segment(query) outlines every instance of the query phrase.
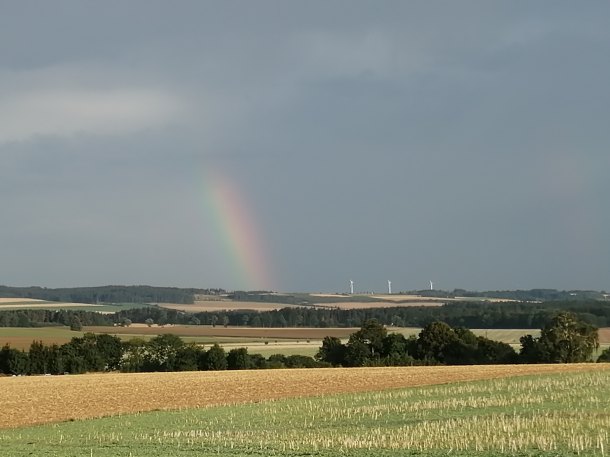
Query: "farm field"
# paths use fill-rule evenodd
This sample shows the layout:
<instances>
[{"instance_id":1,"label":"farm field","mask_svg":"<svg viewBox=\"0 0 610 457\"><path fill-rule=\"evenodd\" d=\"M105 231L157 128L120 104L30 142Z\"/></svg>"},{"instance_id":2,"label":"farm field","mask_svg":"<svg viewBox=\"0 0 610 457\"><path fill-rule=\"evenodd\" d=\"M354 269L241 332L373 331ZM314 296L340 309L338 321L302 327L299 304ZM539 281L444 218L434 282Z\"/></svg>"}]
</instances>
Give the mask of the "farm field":
<instances>
[{"instance_id":1,"label":"farm field","mask_svg":"<svg viewBox=\"0 0 610 457\"><path fill-rule=\"evenodd\" d=\"M235 301L229 300L204 300L202 301L197 301L193 304L159 303L157 305L163 308L195 313L202 312L227 311L245 310L264 311L278 310L283 308L292 307L299 307L298 305L264 302Z\"/></svg>"},{"instance_id":2,"label":"farm field","mask_svg":"<svg viewBox=\"0 0 610 457\"><path fill-rule=\"evenodd\" d=\"M356 301L351 301L331 303L318 303L314 306L348 310L349 309L358 309L381 308L404 307L426 306L427 307L437 307L441 306L447 302L447 300L439 301L429 300L425 301L399 302L389 301L360 302Z\"/></svg>"},{"instance_id":3,"label":"farm field","mask_svg":"<svg viewBox=\"0 0 610 457\"><path fill-rule=\"evenodd\" d=\"M124 340L135 338L149 339L160 334L174 334L180 336L184 341L208 345L216 343L220 344L228 349L235 347L247 347L252 352L258 352L264 355L280 353L288 355L296 354L305 355L311 355L316 352L324 336L330 335L345 338L358 329L351 328L310 329L306 328L258 328L236 327L180 326L150 327L144 326L116 327L92 326L84 327L82 332L72 331L67 327L21 328L13 327L0 327L0 346L8 344L15 348L28 350L33 340L41 341L45 344L64 344L68 342L74 337L80 337L87 332L112 334Z\"/></svg>"},{"instance_id":4,"label":"farm field","mask_svg":"<svg viewBox=\"0 0 610 457\"><path fill-rule=\"evenodd\" d=\"M68 377L10 378L0 379L0 398L8 407L2 427L22 427L15 430L0 430L0 442L6 455L103 456L180 456L309 455L332 457L341 455L360 456L492 456L509 455L532 456L604 455L610 444L610 366L597 364L486 367L439 367L289 370L189 373L157 373L146 375L85 375ZM29 424L67 419L71 422L23 428ZM180 410L130 414L143 409L176 408ZM100 415L121 414L94 420L78 419Z\"/></svg>"},{"instance_id":5,"label":"farm field","mask_svg":"<svg viewBox=\"0 0 610 457\"><path fill-rule=\"evenodd\" d=\"M276 328L262 327L233 327L193 325L169 325L164 327L152 326L108 327L85 326L85 330L95 333L106 333L137 336L144 335L155 335L171 333L179 336L192 337L252 338L264 340L269 339L288 339L292 340L321 339L329 335L340 337L347 337L358 329L354 328L296 328L280 327Z\"/></svg>"},{"instance_id":6,"label":"farm field","mask_svg":"<svg viewBox=\"0 0 610 457\"><path fill-rule=\"evenodd\" d=\"M411 367L297 369L148 373L108 373L58 376L0 377L0 402L3 406L3 414L0 418L0 428L13 427L42 423L164 409L192 408L285 398L359 392L457 382L500 378L508 376L553 373L608 371L608 364L554 364L550 365L442 366Z\"/></svg>"},{"instance_id":7,"label":"farm field","mask_svg":"<svg viewBox=\"0 0 610 457\"><path fill-rule=\"evenodd\" d=\"M191 325L162 327L133 324L129 327L114 327L94 326L84 327L82 332L71 331L66 327L50 327L34 328L0 327L0 346L7 344L19 349L28 349L33 340L41 341L46 344L63 344L69 342L71 338L81 336L86 332L111 334L126 340L137 338L149 339L157 335L170 333L180 336L187 342L203 344L220 344L228 348L237 347L247 347L252 352L258 352L264 355L273 353L312 355L321 344L322 339L326 336L335 336L346 341L350 334L355 332L359 328L284 328L216 327ZM519 345L519 338L526 334L539 335L539 330L533 329L473 329L474 334L515 345ZM400 333L406 336L417 335L421 329L417 328L389 327L388 331ZM610 343L610 328L601 328L599 332L601 346L605 349Z\"/></svg>"},{"instance_id":8,"label":"farm field","mask_svg":"<svg viewBox=\"0 0 610 457\"><path fill-rule=\"evenodd\" d=\"M114 313L123 310L148 306L147 304L133 303L99 304L57 302L25 298L0 298L0 311L27 309L65 310L92 311L103 313Z\"/></svg>"},{"instance_id":9,"label":"farm field","mask_svg":"<svg viewBox=\"0 0 610 457\"><path fill-rule=\"evenodd\" d=\"M441 306L447 302L464 300L469 301L479 301L498 302L511 300L488 299L481 297L458 297L454 298L434 297L415 295L384 294L366 295L319 294L305 294L307 299L314 300L311 304L303 306L311 306L324 308L355 309L419 306ZM243 310L263 311L276 310L288 307L298 307L302 306L293 304L255 301L234 301L227 298L221 298L216 296L206 299L198 300L193 304L157 303L160 307L188 312L220 311ZM323 300L329 298L337 300L329 301ZM320 303L315 303L316 298L320 299Z\"/></svg>"}]
</instances>

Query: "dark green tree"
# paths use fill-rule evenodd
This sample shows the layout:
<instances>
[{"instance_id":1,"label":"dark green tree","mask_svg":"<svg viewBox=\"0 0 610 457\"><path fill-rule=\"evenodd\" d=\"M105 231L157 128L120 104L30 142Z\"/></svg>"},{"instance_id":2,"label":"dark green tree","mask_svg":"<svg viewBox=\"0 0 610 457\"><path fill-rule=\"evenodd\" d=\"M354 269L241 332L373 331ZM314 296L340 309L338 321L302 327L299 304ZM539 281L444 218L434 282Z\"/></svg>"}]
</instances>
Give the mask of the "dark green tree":
<instances>
[{"instance_id":1,"label":"dark green tree","mask_svg":"<svg viewBox=\"0 0 610 457\"><path fill-rule=\"evenodd\" d=\"M147 342L140 338L133 338L122 343L123 355L119 364L119 369L123 372L139 372L144 371L145 360L147 359Z\"/></svg>"},{"instance_id":2,"label":"dark green tree","mask_svg":"<svg viewBox=\"0 0 610 457\"><path fill-rule=\"evenodd\" d=\"M178 349L176 353L173 365L173 371L198 371L198 361L202 353L205 353L194 343L190 344L187 344Z\"/></svg>"},{"instance_id":3,"label":"dark green tree","mask_svg":"<svg viewBox=\"0 0 610 457\"><path fill-rule=\"evenodd\" d=\"M443 322L432 322L423 328L419 335L417 342L417 358L424 360L434 361L442 363L446 361L448 354L451 350L452 346L457 344L459 339L455 331L447 324Z\"/></svg>"},{"instance_id":4,"label":"dark green tree","mask_svg":"<svg viewBox=\"0 0 610 457\"><path fill-rule=\"evenodd\" d=\"M521 337L520 340L521 348L519 354L519 362L529 364L542 363L550 363L550 354L548 348L541 342L539 338L536 338L529 334Z\"/></svg>"},{"instance_id":5,"label":"dark green tree","mask_svg":"<svg viewBox=\"0 0 610 457\"><path fill-rule=\"evenodd\" d=\"M476 361L477 364L512 364L517 363L518 359L517 354L513 348L513 347L506 343L492 340L481 336L477 338Z\"/></svg>"},{"instance_id":6,"label":"dark green tree","mask_svg":"<svg viewBox=\"0 0 610 457\"><path fill-rule=\"evenodd\" d=\"M123 345L121 339L115 336L106 334L97 334L95 337L95 346L104 364L103 370L108 371L117 370L123 355Z\"/></svg>"},{"instance_id":7,"label":"dark green tree","mask_svg":"<svg viewBox=\"0 0 610 457\"><path fill-rule=\"evenodd\" d=\"M383 364L389 366L409 366L414 364L415 360L410 353L410 346L412 346L412 341L407 339L401 333L390 333L383 340L383 348L382 350Z\"/></svg>"},{"instance_id":8,"label":"dark green tree","mask_svg":"<svg viewBox=\"0 0 610 457\"><path fill-rule=\"evenodd\" d=\"M383 351L383 343L384 339L387 335L387 329L375 319L369 319L364 321L360 329L356 332L350 335L346 348L345 359L345 365L350 366L379 365Z\"/></svg>"},{"instance_id":9,"label":"dark green tree","mask_svg":"<svg viewBox=\"0 0 610 457\"><path fill-rule=\"evenodd\" d=\"M599 348L598 329L578 318L573 312L560 312L546 325L541 330L540 338L534 338L530 335L521 338L522 347L520 354L521 361L528 363L574 363L590 361L595 350Z\"/></svg>"},{"instance_id":10,"label":"dark green tree","mask_svg":"<svg viewBox=\"0 0 610 457\"><path fill-rule=\"evenodd\" d=\"M263 356L260 354L254 353L256 354L249 354L250 363L250 367L254 369L266 369L268 368L267 359Z\"/></svg>"},{"instance_id":11,"label":"dark green tree","mask_svg":"<svg viewBox=\"0 0 610 457\"><path fill-rule=\"evenodd\" d=\"M606 348L600 355L597 360L598 363L610 363L610 348Z\"/></svg>"},{"instance_id":12,"label":"dark green tree","mask_svg":"<svg viewBox=\"0 0 610 457\"><path fill-rule=\"evenodd\" d=\"M322 342L322 345L315 356L316 360L329 363L333 366L340 366L345 364L346 347L339 338L330 336L325 336Z\"/></svg>"},{"instance_id":13,"label":"dark green tree","mask_svg":"<svg viewBox=\"0 0 610 457\"><path fill-rule=\"evenodd\" d=\"M445 348L445 356L441 363L453 365L459 365L478 364L477 354L478 340L476 336L471 330L461 327L453 328L457 340L452 344Z\"/></svg>"},{"instance_id":14,"label":"dark green tree","mask_svg":"<svg viewBox=\"0 0 610 457\"><path fill-rule=\"evenodd\" d=\"M345 366L355 367L359 367L369 365L371 360L371 352L370 348L366 343L359 339L351 339L350 337L350 341L346 347L345 362Z\"/></svg>"},{"instance_id":15,"label":"dark green tree","mask_svg":"<svg viewBox=\"0 0 610 457\"><path fill-rule=\"evenodd\" d=\"M288 356L285 360L285 364L287 368L315 368L321 365L312 358L313 357L302 355L295 355L297 354Z\"/></svg>"},{"instance_id":16,"label":"dark green tree","mask_svg":"<svg viewBox=\"0 0 610 457\"><path fill-rule=\"evenodd\" d=\"M227 368L230 370L243 370L248 369L252 367L251 360L247 350L247 348L235 348L230 350L227 356Z\"/></svg>"},{"instance_id":17,"label":"dark green tree","mask_svg":"<svg viewBox=\"0 0 610 457\"><path fill-rule=\"evenodd\" d=\"M353 342L357 340L365 344L369 349L370 353L370 357L375 358L381 356L383 349L383 343L384 339L387 335L387 329L375 319L368 319L362 324L361 329L351 335L348 343L348 347Z\"/></svg>"},{"instance_id":18,"label":"dark green tree","mask_svg":"<svg viewBox=\"0 0 610 457\"><path fill-rule=\"evenodd\" d=\"M28 353L29 359L29 374L45 374L49 372L49 349L40 341L33 341L31 345Z\"/></svg>"},{"instance_id":19,"label":"dark green tree","mask_svg":"<svg viewBox=\"0 0 610 457\"><path fill-rule=\"evenodd\" d=\"M144 371L175 371L177 354L185 345L184 341L178 336L171 334L163 334L155 337L150 340L147 345L147 356L144 361Z\"/></svg>"},{"instance_id":20,"label":"dark green tree","mask_svg":"<svg viewBox=\"0 0 610 457\"><path fill-rule=\"evenodd\" d=\"M24 352L11 347L7 343L0 351L0 372L1 372L7 375L26 375L29 371L29 356Z\"/></svg>"},{"instance_id":21,"label":"dark green tree","mask_svg":"<svg viewBox=\"0 0 610 457\"><path fill-rule=\"evenodd\" d=\"M53 344L48 347L48 359L47 366L50 374L54 374L55 375L59 374L63 374L65 371L63 359L61 349L57 344Z\"/></svg>"},{"instance_id":22,"label":"dark green tree","mask_svg":"<svg viewBox=\"0 0 610 457\"><path fill-rule=\"evenodd\" d=\"M200 369L207 370L227 370L227 359L225 351L222 347L215 343L207 352L205 358L200 358Z\"/></svg>"},{"instance_id":23,"label":"dark green tree","mask_svg":"<svg viewBox=\"0 0 610 457\"><path fill-rule=\"evenodd\" d=\"M267 366L269 368L276 369L281 368L285 368L286 356L283 354L274 354L268 357Z\"/></svg>"},{"instance_id":24,"label":"dark green tree","mask_svg":"<svg viewBox=\"0 0 610 457\"><path fill-rule=\"evenodd\" d=\"M82 324L80 318L77 316L73 316L73 317L70 323L70 329L73 331L81 331L82 329Z\"/></svg>"},{"instance_id":25,"label":"dark green tree","mask_svg":"<svg viewBox=\"0 0 610 457\"><path fill-rule=\"evenodd\" d=\"M540 341L549 349L550 361L554 363L569 363L584 362L590 360L594 351L599 348L599 343L598 330L591 325L579 319L575 314L567 312L562 312L553 318L550 324L544 327L541 331Z\"/></svg>"}]
</instances>

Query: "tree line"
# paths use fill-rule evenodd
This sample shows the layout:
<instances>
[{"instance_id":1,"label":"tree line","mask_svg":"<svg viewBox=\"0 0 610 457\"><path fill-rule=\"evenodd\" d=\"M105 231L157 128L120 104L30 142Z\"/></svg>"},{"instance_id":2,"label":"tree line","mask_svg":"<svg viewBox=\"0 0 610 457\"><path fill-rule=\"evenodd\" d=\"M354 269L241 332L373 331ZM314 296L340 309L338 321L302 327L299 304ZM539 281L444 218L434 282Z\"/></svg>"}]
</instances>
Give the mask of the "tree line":
<instances>
[{"instance_id":1,"label":"tree line","mask_svg":"<svg viewBox=\"0 0 610 457\"><path fill-rule=\"evenodd\" d=\"M225 293L224 289L205 289L145 286L111 286L64 288L20 287L0 286L0 297L9 298L29 298L60 302L93 304L100 303L175 303L192 304L196 294L216 295Z\"/></svg>"},{"instance_id":2,"label":"tree line","mask_svg":"<svg viewBox=\"0 0 610 457\"><path fill-rule=\"evenodd\" d=\"M325 337L315 357L275 354L266 358L259 354L249 354L247 348L234 348L227 353L217 343L208 349L193 343L187 344L179 337L169 334L157 336L147 341L136 339L124 342L112 335L88 333L60 346L55 344L48 346L39 341L34 341L27 352L5 345L0 351L0 372L7 375L22 375L76 373L107 371L135 372L295 368L375 366L499 364L526 363L569 363L589 361L593 353L599 346L597 329L569 313L560 313L541 329L540 337L525 336L521 338L521 349L518 354L510 345L479 336L464 328L454 328L443 322L433 322L424 327L418 336L407 338L397 333L388 333L387 328L375 320L367 320L357 332L353 333L346 344L336 337ZM610 361L610 348L603 352L598 361Z\"/></svg>"},{"instance_id":3,"label":"tree line","mask_svg":"<svg viewBox=\"0 0 610 457\"><path fill-rule=\"evenodd\" d=\"M596 327L610 327L610 302L594 300L576 301L553 301L537 303L521 302L490 303L484 302L452 302L442 306L422 306L358 309L348 309L309 307L291 307L269 311L240 310L219 312L203 312L193 313L168 309L156 306L147 306L123 310L113 314L105 315L91 311L61 310L22 310L0 311L0 326L19 327L54 325L70 325L76 315L83 325L124 325L130 323L143 323L191 325L270 327L360 327L366 320L375 319L385 326L410 327L423 327L434 321L442 321L454 327L502 329L507 328L539 328L561 311L570 311L580 319Z\"/></svg>"},{"instance_id":4,"label":"tree line","mask_svg":"<svg viewBox=\"0 0 610 457\"><path fill-rule=\"evenodd\" d=\"M520 339L521 348L518 353L508 344L476 335L468 329L461 327L452 327L445 322L435 321L425 326L418 335L406 338L401 334L388 332L385 326L373 319L365 322L359 331L352 334L345 345L337 337L325 337L317 356L318 360L327 362L334 366L384 366L433 364L460 365L503 364L526 363L573 363L590 361L595 350L599 348L598 329L581 320L574 313L562 312L555 316L542 328L540 338L527 335ZM603 361L610 356L610 350L606 350L599 359Z\"/></svg>"},{"instance_id":5,"label":"tree line","mask_svg":"<svg viewBox=\"0 0 610 457\"><path fill-rule=\"evenodd\" d=\"M453 302L440 306L418 306L358 309L349 309L310 307L289 307L278 310L260 312L249 310L241 310L222 312L210 312L186 313L154 307L138 308L120 311L115 316L114 321L119 324L123 318L140 323L150 318L156 323L217 325L261 327L313 327L317 328L338 327L360 327L365 320L375 319L386 326L411 327L422 327L434 321L442 321L454 327L481 328L539 328L560 311L568 311L574 313L582 320L597 327L610 326L610 302L591 300L580 301L558 301L537 303L521 302L490 303L484 302Z\"/></svg>"},{"instance_id":6,"label":"tree line","mask_svg":"<svg viewBox=\"0 0 610 457\"><path fill-rule=\"evenodd\" d=\"M296 355L286 356L279 353L266 358L259 354L250 354L246 348L234 348L227 352L216 343L207 350L202 346L192 343L186 343L177 336L169 334L157 336L147 341L140 339L122 341L117 337L105 334L86 333L85 336L72 338L71 342L61 345L45 345L39 341L34 341L27 352L5 345L0 351L0 373L7 375L70 374L111 371L132 372L232 370L278 368L301 368L330 367L329 363L318 361L311 357Z\"/></svg>"}]
</instances>

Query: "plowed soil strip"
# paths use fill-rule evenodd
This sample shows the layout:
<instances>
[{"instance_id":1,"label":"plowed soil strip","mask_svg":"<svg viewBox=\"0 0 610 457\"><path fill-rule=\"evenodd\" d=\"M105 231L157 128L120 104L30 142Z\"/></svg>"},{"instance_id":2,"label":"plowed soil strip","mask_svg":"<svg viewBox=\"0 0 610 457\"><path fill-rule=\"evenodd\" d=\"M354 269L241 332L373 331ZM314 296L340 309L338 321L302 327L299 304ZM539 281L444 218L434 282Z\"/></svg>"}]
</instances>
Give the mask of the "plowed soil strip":
<instances>
[{"instance_id":1,"label":"plowed soil strip","mask_svg":"<svg viewBox=\"0 0 610 457\"><path fill-rule=\"evenodd\" d=\"M70 376L0 377L0 428L9 428L44 423L164 409L193 408L295 397L366 391L487 379L519 375L599 370L610 369L609 364L573 364L566 365L472 366L448 367L402 367L380 368L266 370L258 371L182 372L177 373L95 374Z\"/></svg>"}]
</instances>

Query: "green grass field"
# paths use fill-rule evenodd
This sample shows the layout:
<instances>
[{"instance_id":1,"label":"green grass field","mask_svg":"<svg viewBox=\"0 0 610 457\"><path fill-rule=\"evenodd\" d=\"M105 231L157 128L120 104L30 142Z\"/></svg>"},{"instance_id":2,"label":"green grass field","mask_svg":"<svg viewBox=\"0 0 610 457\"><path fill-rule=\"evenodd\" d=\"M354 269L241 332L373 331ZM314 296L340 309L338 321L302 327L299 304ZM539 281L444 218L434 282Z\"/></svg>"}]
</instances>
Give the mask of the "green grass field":
<instances>
[{"instance_id":1,"label":"green grass field","mask_svg":"<svg viewBox=\"0 0 610 457\"><path fill-rule=\"evenodd\" d=\"M607 455L610 445L610 369L600 372L522 377L355 394L255 403L242 405L170 412L155 412L0 431L0 444L4 455L17 456L41 455L61 457L76 456L220 456L273 455L334 457L339 456L486 456L540 456Z\"/></svg>"}]
</instances>

